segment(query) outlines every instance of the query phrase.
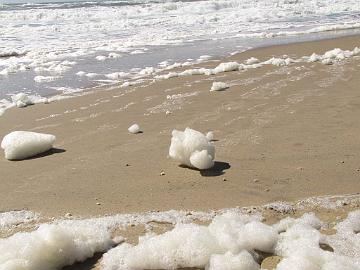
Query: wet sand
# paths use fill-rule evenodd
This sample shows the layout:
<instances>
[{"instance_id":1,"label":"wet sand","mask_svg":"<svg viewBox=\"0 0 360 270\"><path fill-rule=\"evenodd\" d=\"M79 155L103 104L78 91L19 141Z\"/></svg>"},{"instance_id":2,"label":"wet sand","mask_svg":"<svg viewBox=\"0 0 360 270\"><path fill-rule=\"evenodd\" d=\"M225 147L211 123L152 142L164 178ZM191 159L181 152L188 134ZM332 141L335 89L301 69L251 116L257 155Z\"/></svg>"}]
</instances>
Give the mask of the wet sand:
<instances>
[{"instance_id":1,"label":"wet sand","mask_svg":"<svg viewBox=\"0 0 360 270\"><path fill-rule=\"evenodd\" d=\"M0 159L0 169L1 211L27 209L48 216L62 216L66 213L83 216L175 209L205 210L239 206L258 205L278 200L290 201L317 195L356 193L360 191L360 137L360 123L358 119L360 112L360 57L354 57L333 65L295 63L285 67L268 66L253 70L222 73L214 76L194 76L175 78L143 85L96 92L82 97L7 111L1 118L0 137L14 130L26 130L55 134L57 138L54 150L40 157L16 162ZM189 127L204 132L214 130L217 162L214 169L202 172L181 167L167 157L172 130ZM322 53L333 48L350 49L360 45L359 36L262 48L242 53L220 61L242 61L252 56L264 60L274 56L288 55L295 58L315 53ZM231 85L225 92L208 92L213 81L224 81ZM129 134L126 128L137 122L144 131L140 134ZM220 62L210 61L204 66L215 67ZM182 95L168 99L167 95Z\"/></svg>"}]
</instances>

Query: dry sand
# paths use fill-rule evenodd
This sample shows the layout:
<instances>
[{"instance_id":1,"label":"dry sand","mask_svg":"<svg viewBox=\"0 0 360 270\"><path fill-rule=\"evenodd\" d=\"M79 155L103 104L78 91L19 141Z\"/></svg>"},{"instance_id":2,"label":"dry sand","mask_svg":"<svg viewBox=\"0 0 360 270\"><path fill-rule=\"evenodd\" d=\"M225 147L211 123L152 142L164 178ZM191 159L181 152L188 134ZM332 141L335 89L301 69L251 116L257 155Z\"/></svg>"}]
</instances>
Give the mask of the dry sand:
<instances>
[{"instance_id":1,"label":"dry sand","mask_svg":"<svg viewBox=\"0 0 360 270\"><path fill-rule=\"evenodd\" d=\"M1 118L0 137L14 130L26 130L56 134L56 150L37 158L16 162L0 159L0 199L1 211L27 209L41 213L46 216L61 216L69 212L76 215L88 216L153 210L184 209L201 210L250 205L258 205L278 200L293 200L318 195L355 193L360 191L360 120L360 57L354 57L334 65L310 64L292 64L286 67L269 66L254 70L223 73L215 76L194 76L170 79L145 85L96 92L82 97L7 111ZM167 157L172 129L186 129L187 126L201 131L214 131L217 163L214 169L203 172L181 167ZM221 61L237 60L241 61L253 56L262 60L286 54L292 57L300 57L314 52L321 53L333 48L352 49L360 44L359 36L263 48L249 51ZM228 90L220 92L208 92L213 81L223 81L232 85ZM141 127L144 133L134 135L127 132L127 128L136 121ZM190 96L169 100L166 95L195 93ZM219 63L215 61L205 65L214 67ZM167 109L173 113L166 114Z\"/></svg>"}]
</instances>

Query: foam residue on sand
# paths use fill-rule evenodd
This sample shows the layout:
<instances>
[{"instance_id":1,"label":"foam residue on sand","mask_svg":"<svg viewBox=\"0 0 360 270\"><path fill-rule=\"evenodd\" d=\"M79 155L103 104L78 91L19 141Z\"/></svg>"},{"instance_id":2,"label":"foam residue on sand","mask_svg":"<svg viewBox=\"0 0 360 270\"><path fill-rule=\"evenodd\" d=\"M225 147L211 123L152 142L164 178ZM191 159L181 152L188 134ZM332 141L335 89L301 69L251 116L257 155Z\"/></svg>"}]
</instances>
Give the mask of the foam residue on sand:
<instances>
[{"instance_id":1,"label":"foam residue on sand","mask_svg":"<svg viewBox=\"0 0 360 270\"><path fill-rule=\"evenodd\" d=\"M196 168L201 170L208 169L214 166L215 151L215 147L208 137L200 132L189 128L187 128L183 131L173 130L172 133L171 144L169 150L169 156L181 164L187 166Z\"/></svg>"},{"instance_id":2,"label":"foam residue on sand","mask_svg":"<svg viewBox=\"0 0 360 270\"><path fill-rule=\"evenodd\" d=\"M287 57L279 58L273 57L260 63L257 58L251 58L247 60L243 63L233 62L227 62L221 63L214 68L207 68L189 69L179 72L172 72L155 76L156 79L168 79L176 77L196 75L214 75L225 72L247 70L251 69L258 68L268 65L281 66L287 66L293 63L297 63L320 62L324 64L332 64L343 60L360 54L360 48L356 47L352 50L344 50L337 48L326 52L322 55L313 54L309 56L305 56L295 59Z\"/></svg>"},{"instance_id":3,"label":"foam residue on sand","mask_svg":"<svg viewBox=\"0 0 360 270\"><path fill-rule=\"evenodd\" d=\"M38 218L38 214L35 213L30 211L22 210L18 210L20 211L13 211L0 213L0 231L10 228L14 226L19 226L17 225L22 224L36 221Z\"/></svg>"},{"instance_id":4,"label":"foam residue on sand","mask_svg":"<svg viewBox=\"0 0 360 270\"><path fill-rule=\"evenodd\" d=\"M158 68L150 67L146 67L142 69L134 69L130 72L113 72L108 74L88 73L80 71L75 74L81 77L95 78L99 79L103 77L106 80L98 80L116 83L122 81L121 87L127 87L142 83L147 79L150 81L154 78L158 80L171 79L171 78L196 75L214 75L225 72L236 71L242 71L256 68L260 68L267 65L282 66L287 66L293 63L306 63L319 62L326 65L330 65L360 54L360 49L356 46L352 51L336 48L326 52L322 55L314 54L294 59L287 57L273 57L261 62L256 58L252 57L244 61L244 63L230 62L219 63L215 68L197 68L187 69L179 72L173 71L162 75L164 71L187 66L194 64L198 64L209 58L209 56L204 56L191 62L169 64L168 62L160 63ZM46 103L67 98L81 94L86 94L80 89L71 89L60 87L55 89L64 92L60 95L56 95L48 98L42 97L38 95L28 94L20 92L11 96L12 102L6 99L0 100L0 116L8 109L16 106L21 107L41 103ZM57 78L56 76L36 76L35 79L40 83L44 81L51 81ZM210 91L226 90L224 83L215 82ZM181 103L183 98L187 96L185 93L185 96L169 96L166 98L171 99L171 103ZM169 108L159 109L161 108L150 108L151 112L169 110ZM62 67L58 68L60 72L65 64L70 65L74 63L70 61L63 61ZM162 108L168 104L161 104ZM195 95L198 93L194 92L190 95Z\"/></svg>"}]
</instances>

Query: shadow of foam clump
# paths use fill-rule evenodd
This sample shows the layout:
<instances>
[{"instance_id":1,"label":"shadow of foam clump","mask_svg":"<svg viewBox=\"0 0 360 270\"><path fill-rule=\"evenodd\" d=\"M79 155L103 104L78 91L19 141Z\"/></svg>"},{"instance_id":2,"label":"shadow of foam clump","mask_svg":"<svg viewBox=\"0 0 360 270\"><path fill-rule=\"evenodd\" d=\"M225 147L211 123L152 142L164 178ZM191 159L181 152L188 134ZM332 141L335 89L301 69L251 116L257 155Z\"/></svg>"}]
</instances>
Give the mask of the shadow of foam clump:
<instances>
[{"instance_id":1,"label":"shadow of foam clump","mask_svg":"<svg viewBox=\"0 0 360 270\"><path fill-rule=\"evenodd\" d=\"M213 167L209 169L205 170L201 170L200 173L202 176L207 177L219 176L225 174L225 172L224 171L231 168L231 166L229 163L225 162L215 161L215 163Z\"/></svg>"},{"instance_id":2,"label":"shadow of foam clump","mask_svg":"<svg viewBox=\"0 0 360 270\"><path fill-rule=\"evenodd\" d=\"M23 161L36 159L41 158L52 155L66 152L66 150L65 149L55 148L51 148L51 149L47 151L36 155L28 158L16 160L11 160L14 161Z\"/></svg>"},{"instance_id":3,"label":"shadow of foam clump","mask_svg":"<svg viewBox=\"0 0 360 270\"><path fill-rule=\"evenodd\" d=\"M211 177L218 176L225 174L225 172L224 171L232 167L231 166L229 163L225 162L215 161L214 165L212 168L204 170L201 170L184 165L179 165L179 167L185 168L193 170L198 171L200 172L201 176L207 177Z\"/></svg>"}]
</instances>

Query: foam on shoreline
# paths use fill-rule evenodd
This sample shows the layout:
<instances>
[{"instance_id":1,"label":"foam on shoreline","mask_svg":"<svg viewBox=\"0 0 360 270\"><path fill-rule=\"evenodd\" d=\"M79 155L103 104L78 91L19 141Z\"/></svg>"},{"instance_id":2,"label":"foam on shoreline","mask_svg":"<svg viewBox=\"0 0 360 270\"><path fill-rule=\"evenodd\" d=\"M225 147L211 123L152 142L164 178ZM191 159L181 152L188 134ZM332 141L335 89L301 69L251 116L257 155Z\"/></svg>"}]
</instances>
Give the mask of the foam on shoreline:
<instances>
[{"instance_id":1,"label":"foam on shoreline","mask_svg":"<svg viewBox=\"0 0 360 270\"><path fill-rule=\"evenodd\" d=\"M269 59L262 62L257 61L253 59L249 59L244 62L246 63L228 62L221 63L214 68L207 68L189 69L179 72L172 72L165 74L155 76L155 78L160 80L173 78L176 77L188 76L197 75L204 75L208 76L226 72L235 71L248 70L256 68L260 68L267 65L280 66L287 66L293 63L299 63L320 62L323 64L332 64L360 54L360 48L356 47L352 50L343 50L339 48L334 49L326 52L322 55L313 54L309 56L303 56L297 59L293 59L288 57L280 58L273 57Z\"/></svg>"},{"instance_id":2,"label":"foam on shoreline","mask_svg":"<svg viewBox=\"0 0 360 270\"><path fill-rule=\"evenodd\" d=\"M181 211L153 212L138 214L125 214L87 219L75 219L70 215L66 219L55 220L47 224L43 224L37 229L29 233L20 232L6 238L0 239L0 268L15 269L21 265L26 265L25 270L54 269L60 266L69 265L77 261L82 261L97 252L108 250L113 245L123 241L120 236L111 241L111 232L143 224L150 228L150 224L173 224L174 229L158 236L152 233L142 236L138 245L122 244L108 251L101 261L102 269L149 269L154 268L173 269L177 267L207 267L207 269L216 269L216 265L227 260L230 270L233 265L240 269L258 269L264 257L258 252L260 251L281 256L283 259L276 270L288 269L289 265L303 269L304 265L320 264L323 268L332 265L354 270L359 270L359 237L356 233L359 229L360 211L352 211L346 219L336 225L337 234L327 236L319 231L329 226L325 223L320 221L314 214L308 213L299 218L284 218L279 222L272 225L263 224L260 210L272 208L277 211L276 205L286 204L291 209L307 209L307 207L334 208L360 203L359 195L316 197L292 203L275 203L261 207L245 207L206 212ZM15 216L0 229L8 231L11 227L38 220L39 216L30 212L23 212ZM329 244L335 252L324 251L319 244ZM193 223L211 221L208 226ZM21 249L25 241L30 249ZM250 208L252 213L248 214Z\"/></svg>"},{"instance_id":3,"label":"foam on shoreline","mask_svg":"<svg viewBox=\"0 0 360 270\"><path fill-rule=\"evenodd\" d=\"M3 39L0 43L0 77L4 87L10 93L16 93L25 88L36 94L54 94L52 87L56 85L61 86L85 88L100 84L98 80L104 77L103 71L107 70L109 74L116 72L130 72L134 68L156 67L156 62L190 62L188 58L195 58L204 53L202 60L210 60L207 54L228 56L233 50L242 50L252 47L265 46L278 42L269 40L277 37L282 42L287 42L293 37L300 37L303 41L333 36L339 36L359 32L360 26L358 19L359 7L357 0L341 2L334 0L319 0L315 2L310 0L290 1L260 0L256 2L249 0L240 0L220 1L215 0L193 1L126 1L104 1L49 3L4 5L1 10L3 16L0 19L1 25L6 25L2 30ZM169 51L174 59L168 59L162 52L162 48ZM80 71L99 76L74 76ZM220 48L215 44L219 42L223 45ZM104 85L114 83L101 81ZM190 49L194 44L195 50Z\"/></svg>"},{"instance_id":4,"label":"foam on shoreline","mask_svg":"<svg viewBox=\"0 0 360 270\"><path fill-rule=\"evenodd\" d=\"M342 61L360 54L360 49L356 47L352 50L344 50L337 48L328 51L321 55L314 53L308 56L304 56L294 59L288 57L280 58L273 57L261 62L253 56L242 63L234 62L223 62L219 64L214 68L193 68L184 70L179 72L173 71L163 74L164 71L202 63L210 58L210 56L201 56L197 59L191 62L169 64L165 63L156 68L152 67L147 67L143 69L135 70L131 73L121 72L115 72L107 74L87 73L83 71L76 72L78 76L84 76L92 78L97 78L104 77L111 80L115 83L123 82L119 87L127 87L141 83L145 81L160 80L164 80L179 77L199 75L204 75L209 76L219 74L225 72L238 71L242 71L260 68L267 65L282 66L287 66L293 63L308 63L319 62L325 65L330 65ZM73 97L66 93L77 93L77 95L86 92L76 89L75 90L65 91L62 95L57 95L47 98L37 95L33 95L20 92L11 96L12 102L7 99L0 100L0 116L8 109L15 107L23 107L40 103L49 103L54 101ZM37 76L39 82L44 81L51 81L57 78L51 76L47 77L41 76Z\"/></svg>"}]
</instances>

